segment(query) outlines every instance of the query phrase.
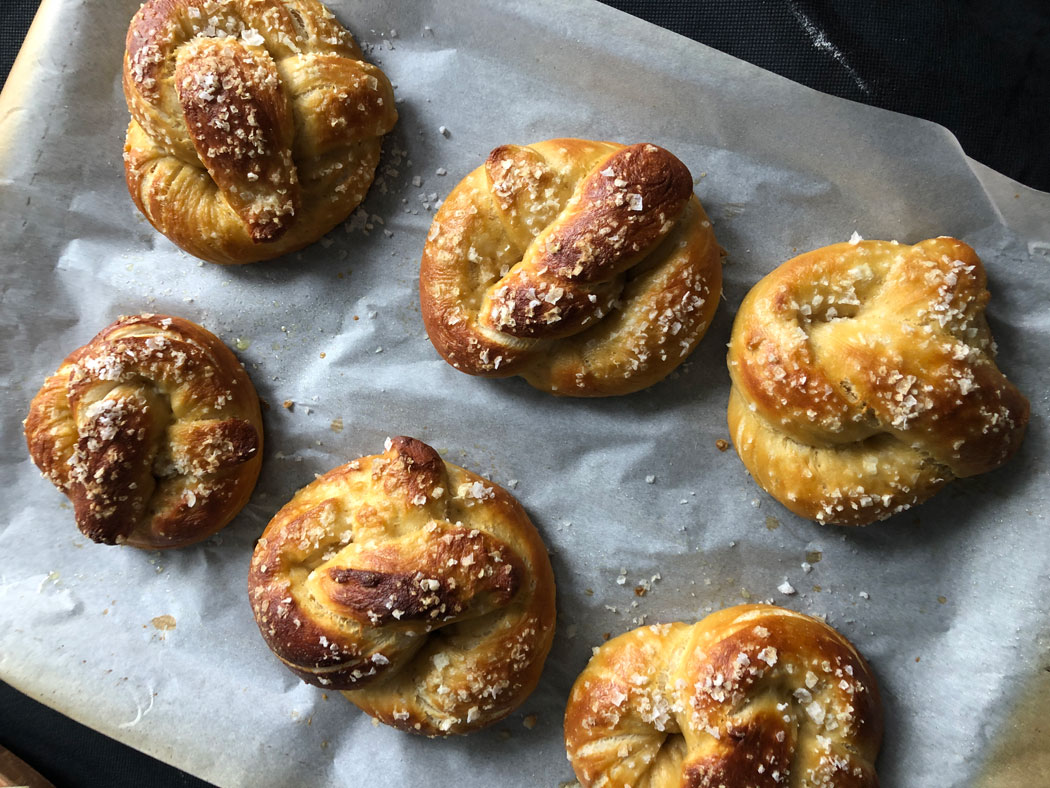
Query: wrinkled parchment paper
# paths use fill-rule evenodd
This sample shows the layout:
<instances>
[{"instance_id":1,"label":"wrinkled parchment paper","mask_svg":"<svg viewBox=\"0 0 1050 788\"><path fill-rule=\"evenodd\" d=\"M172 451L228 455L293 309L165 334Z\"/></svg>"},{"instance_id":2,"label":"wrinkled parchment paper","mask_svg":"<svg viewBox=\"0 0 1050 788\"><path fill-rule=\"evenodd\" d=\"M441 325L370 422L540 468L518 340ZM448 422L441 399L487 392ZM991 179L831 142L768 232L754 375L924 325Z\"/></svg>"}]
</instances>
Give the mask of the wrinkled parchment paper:
<instances>
[{"instance_id":1,"label":"wrinkled parchment paper","mask_svg":"<svg viewBox=\"0 0 1050 788\"><path fill-rule=\"evenodd\" d=\"M696 619L724 605L767 599L827 618L866 654L881 681L887 724L879 771L885 786L973 785L1004 757L1022 773L1046 762L1046 736L1017 751L1018 707L1050 660L1047 402L1050 319L1050 196L1027 190L966 159L949 132L928 123L827 97L592 2L333 1L329 4L395 83L401 122L385 144L379 177L363 208L321 242L290 258L236 269L200 264L153 231L126 195L120 157L127 116L119 79L124 32L138 0L46 0L0 102L3 450L0 454L0 678L83 723L222 786L553 786L572 778L561 741L561 717L570 685L602 637L652 622ZM734 311L750 285L793 253L847 239L852 234L908 242L948 233L974 244L986 262L993 296L989 314L1004 370L1032 400L1032 422L1022 451L1002 471L951 484L927 505L878 526L846 531L799 520L757 489L732 451L720 452L729 382L723 357ZM252 544L274 512L316 474L381 447L392 434L414 435L442 450L448 459L514 488L548 543L558 581L559 627L542 683L517 714L471 737L432 742L376 725L343 699L298 682L266 649L255 627L244 587ZM438 201L495 146L559 136L659 143L688 163L727 257L724 301L707 338L682 370L645 393L602 401L556 400L518 380L486 381L458 373L440 359L424 335L415 284L423 240ZM265 471L249 507L225 531L199 546L161 554L94 545L79 534L66 500L38 475L25 452L20 425L31 396L64 356L122 313L173 313L206 325L236 350L267 403ZM786 578L797 594L777 591Z\"/></svg>"}]
</instances>

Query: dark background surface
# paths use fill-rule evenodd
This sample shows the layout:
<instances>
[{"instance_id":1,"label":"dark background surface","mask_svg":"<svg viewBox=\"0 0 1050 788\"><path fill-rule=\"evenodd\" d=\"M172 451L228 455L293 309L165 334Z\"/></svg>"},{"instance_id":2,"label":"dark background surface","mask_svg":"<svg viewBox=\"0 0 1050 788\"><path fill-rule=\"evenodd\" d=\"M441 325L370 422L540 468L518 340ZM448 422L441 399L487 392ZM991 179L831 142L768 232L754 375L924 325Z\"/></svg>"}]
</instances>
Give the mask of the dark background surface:
<instances>
[{"instance_id":1,"label":"dark background surface","mask_svg":"<svg viewBox=\"0 0 1050 788\"><path fill-rule=\"evenodd\" d=\"M952 130L969 156L1029 186L1050 192L1050 0L1007 0L999 3L951 0L659 0L603 0L608 4L826 93L932 120ZM78 786L198 788L209 785L86 729L0 683L0 744L31 764L59 788ZM0 82L5 79L38 4L37 0L0 0Z\"/></svg>"},{"instance_id":2,"label":"dark background surface","mask_svg":"<svg viewBox=\"0 0 1050 788\"><path fill-rule=\"evenodd\" d=\"M820 91L937 122L953 131L969 156L1031 187L1050 192L1050 0L715 0L603 0L609 4Z\"/></svg>"},{"instance_id":3,"label":"dark background surface","mask_svg":"<svg viewBox=\"0 0 1050 788\"><path fill-rule=\"evenodd\" d=\"M821 91L941 123L955 133L967 155L1033 188L1050 191L1050 0L727 0L602 0L610 5ZM0 80L4 79L39 0L0 0Z\"/></svg>"}]
</instances>

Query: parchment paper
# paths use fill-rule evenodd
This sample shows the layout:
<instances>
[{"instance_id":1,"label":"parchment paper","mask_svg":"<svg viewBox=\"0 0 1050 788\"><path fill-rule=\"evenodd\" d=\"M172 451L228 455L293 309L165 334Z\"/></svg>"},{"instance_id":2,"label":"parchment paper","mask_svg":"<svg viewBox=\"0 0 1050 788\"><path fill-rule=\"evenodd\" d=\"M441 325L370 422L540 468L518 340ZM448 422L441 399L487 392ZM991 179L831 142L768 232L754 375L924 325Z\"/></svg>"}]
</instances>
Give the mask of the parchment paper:
<instances>
[{"instance_id":1,"label":"parchment paper","mask_svg":"<svg viewBox=\"0 0 1050 788\"><path fill-rule=\"evenodd\" d=\"M0 101L0 234L3 422L0 466L0 678L77 720L221 786L550 786L572 779L561 740L561 718L570 685L602 637L652 622L696 619L724 605L768 599L826 618L858 645L881 680L887 724L879 770L884 786L974 785L1013 722L1015 704L1048 663L1050 566L1047 496L1050 199L969 163L950 134L932 124L827 97L589 1L455 2L333 0L329 4L396 84L400 122L385 144L379 178L362 209L323 241L290 258L236 269L203 264L177 250L140 217L126 194L120 157L127 118L119 78L124 32L138 0L46 0ZM448 459L513 487L548 543L558 582L559 628L541 685L520 711L486 732L451 740L425 740L376 725L343 699L298 682L266 649L252 619L244 586L253 542L276 509L316 474L380 447L391 434L414 435L445 451ZM922 508L862 530L822 527L792 516L755 486L732 450L720 452L729 382L723 358L734 311L751 284L794 253L846 239L852 234L911 242L946 233L975 245L987 265L993 298L989 311L1003 369L1032 400L1032 423L1020 453L1001 471L953 484ZM438 357L425 336L418 310L416 277L423 240L437 202L495 146L561 136L656 142L686 161L727 255L724 302L707 337L682 371L644 393L601 401L557 400L519 380L487 381L459 374ZM266 458L258 489L244 513L219 535L196 547L159 554L95 545L78 534L69 505L37 472L26 455L20 425L31 397L64 356L122 313L145 310L180 315L207 326L238 352L266 403ZM798 591L789 597L776 590L786 578Z\"/></svg>"}]
</instances>

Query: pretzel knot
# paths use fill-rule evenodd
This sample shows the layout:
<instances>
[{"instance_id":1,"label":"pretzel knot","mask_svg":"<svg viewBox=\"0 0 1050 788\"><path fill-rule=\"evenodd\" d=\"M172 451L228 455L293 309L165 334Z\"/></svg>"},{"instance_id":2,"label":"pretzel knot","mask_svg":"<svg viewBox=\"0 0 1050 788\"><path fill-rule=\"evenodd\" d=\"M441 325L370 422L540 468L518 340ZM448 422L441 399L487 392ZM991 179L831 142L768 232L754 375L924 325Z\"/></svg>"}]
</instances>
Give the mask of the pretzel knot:
<instances>
[{"instance_id":1,"label":"pretzel knot","mask_svg":"<svg viewBox=\"0 0 1050 788\"><path fill-rule=\"evenodd\" d=\"M243 367L219 339L196 324L178 318L145 314L120 319L68 356L55 374L49 377L32 402L24 427L29 453L44 475L72 500L78 528L95 542L153 549L182 546L205 538L225 526L248 501L261 466L262 428L258 397Z\"/></svg>"},{"instance_id":2,"label":"pretzel knot","mask_svg":"<svg viewBox=\"0 0 1050 788\"><path fill-rule=\"evenodd\" d=\"M366 195L378 163L382 136L391 130L397 118L391 85L379 68L365 62L353 38L317 0L148 0L135 15L128 30L123 73L124 92L132 117L125 146L125 168L130 195L154 227L191 254L218 263L245 263L274 257L310 244L348 216Z\"/></svg>"},{"instance_id":3,"label":"pretzel knot","mask_svg":"<svg viewBox=\"0 0 1050 788\"><path fill-rule=\"evenodd\" d=\"M268 645L293 672L311 684L338 690L367 713L394 727L431 736L464 733L499 720L519 705L535 686L554 635L554 579L544 544L520 505L503 489L455 465L446 464L432 448L414 439L398 436L388 441L386 453L362 458L328 472L303 489L275 516L258 542L250 568L249 591L256 620Z\"/></svg>"},{"instance_id":4,"label":"pretzel knot","mask_svg":"<svg viewBox=\"0 0 1050 788\"><path fill-rule=\"evenodd\" d=\"M537 388L568 396L604 396L633 392L664 378L690 354L709 326L721 292L720 251L706 215L692 191L692 180L687 167L670 153L649 143L629 146L562 138L523 147L508 145L493 150L484 166L469 174L445 200L434 221L424 249L420 278L422 315L431 341L448 363L467 373L492 377L520 375Z\"/></svg>"},{"instance_id":5,"label":"pretzel knot","mask_svg":"<svg viewBox=\"0 0 1050 788\"><path fill-rule=\"evenodd\" d=\"M1005 463L1021 443L1029 416L1029 403L994 363L995 346L983 313L989 298L984 269L974 250L959 240L943 237L908 246L877 241L838 244L801 255L779 267L756 285L742 303L734 325L728 360L733 383L728 410L729 428L742 461L759 484L794 513L823 522L858 526L882 519L929 498L949 480L990 471Z\"/></svg>"},{"instance_id":6,"label":"pretzel knot","mask_svg":"<svg viewBox=\"0 0 1050 788\"><path fill-rule=\"evenodd\" d=\"M573 686L564 720L567 754L583 788L639 788L800 788L811 785L832 788L873 788L879 784L873 766L882 738L882 713L875 677L853 646L830 626L808 616L765 605L745 605L722 610L693 625L678 623L642 627L601 645Z\"/></svg>"}]
</instances>

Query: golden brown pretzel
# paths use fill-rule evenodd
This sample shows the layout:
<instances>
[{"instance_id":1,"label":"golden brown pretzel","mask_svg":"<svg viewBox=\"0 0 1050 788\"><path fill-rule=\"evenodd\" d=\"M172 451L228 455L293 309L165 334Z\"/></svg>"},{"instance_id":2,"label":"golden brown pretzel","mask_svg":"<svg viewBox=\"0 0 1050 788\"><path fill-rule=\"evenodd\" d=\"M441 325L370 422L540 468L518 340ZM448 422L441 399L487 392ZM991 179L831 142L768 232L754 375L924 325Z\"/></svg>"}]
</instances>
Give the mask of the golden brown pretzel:
<instances>
[{"instance_id":1,"label":"golden brown pretzel","mask_svg":"<svg viewBox=\"0 0 1050 788\"><path fill-rule=\"evenodd\" d=\"M310 244L345 219L366 195L378 163L382 136L391 130L397 118L391 85L381 70L362 60L363 55L350 35L318 0L148 0L133 17L127 36L123 75L124 92L131 115L124 155L128 187L134 201L154 227L191 254L216 263L246 263L275 257Z\"/></svg>"},{"instance_id":2,"label":"golden brown pretzel","mask_svg":"<svg viewBox=\"0 0 1050 788\"><path fill-rule=\"evenodd\" d=\"M248 501L260 470L263 434L258 397L241 364L220 340L202 327L180 318L147 314L121 318L67 357L34 398L24 428L30 455L45 476L72 500L79 530L96 542L154 549L182 546L205 538L225 526Z\"/></svg>"},{"instance_id":3,"label":"golden brown pretzel","mask_svg":"<svg viewBox=\"0 0 1050 788\"><path fill-rule=\"evenodd\" d=\"M1030 404L995 366L994 344L983 313L989 298L984 269L975 252L963 242L943 236L911 246L877 240L838 244L806 253L783 264L758 283L743 301L734 325L728 359L732 382L728 418L733 442L746 467L761 486L794 513L823 522L858 525L882 519L929 498L949 480L993 470L1007 461L1023 440Z\"/></svg>"},{"instance_id":4,"label":"golden brown pretzel","mask_svg":"<svg viewBox=\"0 0 1050 788\"><path fill-rule=\"evenodd\" d=\"M491 377L523 376L533 386L563 396L609 396L637 391L665 377L689 355L708 328L721 294L720 249L701 205L692 192L692 178L684 164L667 151L650 144L624 145L560 138L523 147L508 145L493 150L484 165L467 176L444 201L431 227L423 253L420 280L422 314L430 339L447 362L466 373Z\"/></svg>"},{"instance_id":5,"label":"golden brown pretzel","mask_svg":"<svg viewBox=\"0 0 1050 788\"><path fill-rule=\"evenodd\" d=\"M364 457L335 469L303 488L270 522L255 549L249 577L249 593L256 620L268 645L293 672L311 684L338 690L367 713L396 728L431 736L467 733L502 718L519 705L535 687L553 638L555 619L553 574L544 545L521 506L502 488L444 460L430 447L413 438L390 438L385 454Z\"/></svg>"},{"instance_id":6,"label":"golden brown pretzel","mask_svg":"<svg viewBox=\"0 0 1050 788\"><path fill-rule=\"evenodd\" d=\"M567 755L583 788L797 788L821 786L828 788L876 788L874 763L882 738L882 711L876 681L865 661L848 641L825 623L798 613L766 605L743 605L716 612L694 625L679 623L641 627L602 644L574 684L564 718Z\"/></svg>"}]
</instances>

